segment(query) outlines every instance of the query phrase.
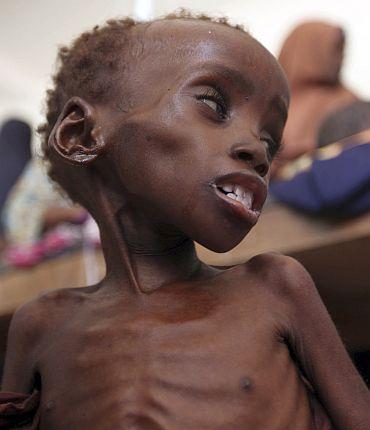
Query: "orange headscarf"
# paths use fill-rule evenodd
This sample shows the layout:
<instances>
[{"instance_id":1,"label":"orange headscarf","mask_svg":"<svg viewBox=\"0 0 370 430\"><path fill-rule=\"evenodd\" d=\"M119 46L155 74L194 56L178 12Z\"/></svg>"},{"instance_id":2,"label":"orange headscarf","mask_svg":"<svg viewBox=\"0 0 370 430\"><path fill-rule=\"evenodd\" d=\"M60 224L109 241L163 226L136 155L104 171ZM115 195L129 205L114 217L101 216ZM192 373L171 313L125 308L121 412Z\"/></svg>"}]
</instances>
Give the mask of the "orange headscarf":
<instances>
[{"instance_id":1,"label":"orange headscarf","mask_svg":"<svg viewBox=\"0 0 370 430\"><path fill-rule=\"evenodd\" d=\"M357 99L355 95L341 84L339 75L342 63L344 43L344 34L342 28L323 22L318 21L304 23L295 28L284 43L279 56L279 60L287 76L291 90L291 101L288 119L283 138L284 146L281 156L282 162L293 159L305 153L312 152L316 147L316 134L321 120L330 112Z\"/></svg>"}]
</instances>

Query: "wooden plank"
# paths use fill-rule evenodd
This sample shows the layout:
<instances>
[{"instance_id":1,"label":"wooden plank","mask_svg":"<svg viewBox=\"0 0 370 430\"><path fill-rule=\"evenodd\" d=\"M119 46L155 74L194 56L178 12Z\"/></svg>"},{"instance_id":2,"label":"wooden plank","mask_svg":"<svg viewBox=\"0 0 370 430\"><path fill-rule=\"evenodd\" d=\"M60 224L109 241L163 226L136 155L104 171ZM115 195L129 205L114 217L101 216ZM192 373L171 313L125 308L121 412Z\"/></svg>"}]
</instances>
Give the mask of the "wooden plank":
<instances>
[{"instance_id":1,"label":"wooden plank","mask_svg":"<svg viewBox=\"0 0 370 430\"><path fill-rule=\"evenodd\" d=\"M364 237L333 244L328 244L319 248L309 249L291 254L305 266L313 278L322 298L328 309L338 329L346 343L352 351L370 350L370 237Z\"/></svg>"},{"instance_id":2,"label":"wooden plank","mask_svg":"<svg viewBox=\"0 0 370 430\"><path fill-rule=\"evenodd\" d=\"M83 255L81 252L75 252L48 261L31 268L16 270L10 272L0 277L0 316L12 314L16 308L35 297L40 293L47 290L72 287L80 287L86 285L86 280ZM94 253L101 276L102 277L105 269L103 259L100 250Z\"/></svg>"}]
</instances>

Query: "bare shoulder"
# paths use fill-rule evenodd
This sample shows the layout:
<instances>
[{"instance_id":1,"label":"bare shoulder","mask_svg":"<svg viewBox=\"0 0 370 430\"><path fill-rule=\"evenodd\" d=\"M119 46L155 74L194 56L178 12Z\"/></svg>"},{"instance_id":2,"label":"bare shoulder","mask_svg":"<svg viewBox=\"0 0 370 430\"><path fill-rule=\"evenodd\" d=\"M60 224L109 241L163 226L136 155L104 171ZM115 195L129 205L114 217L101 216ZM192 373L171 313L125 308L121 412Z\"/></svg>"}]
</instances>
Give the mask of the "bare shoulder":
<instances>
[{"instance_id":1,"label":"bare shoulder","mask_svg":"<svg viewBox=\"0 0 370 430\"><path fill-rule=\"evenodd\" d=\"M2 389L8 391L28 392L32 388L34 375L37 371L37 367L38 359L43 348L53 336L55 328L60 327L67 323L71 318L72 312L76 312L76 305L80 304L86 295L86 289L72 289L74 288L44 292L34 299L21 306L15 313L12 318L9 330L2 385Z\"/></svg>"},{"instance_id":2,"label":"bare shoulder","mask_svg":"<svg viewBox=\"0 0 370 430\"><path fill-rule=\"evenodd\" d=\"M13 341L20 342L26 348L31 348L38 344L43 335L50 327L55 325L62 319L66 319L74 306L84 300L84 289L76 288L52 290L42 293L34 299L22 305L13 315L9 330L9 341Z\"/></svg>"},{"instance_id":3,"label":"bare shoulder","mask_svg":"<svg viewBox=\"0 0 370 430\"><path fill-rule=\"evenodd\" d=\"M311 277L304 267L298 261L291 257L280 254L270 253L266 253L257 255L244 264L246 270L255 274L258 276L260 286L266 289L282 299L287 299L299 302L302 299L306 299L310 296L318 293Z\"/></svg>"}]
</instances>

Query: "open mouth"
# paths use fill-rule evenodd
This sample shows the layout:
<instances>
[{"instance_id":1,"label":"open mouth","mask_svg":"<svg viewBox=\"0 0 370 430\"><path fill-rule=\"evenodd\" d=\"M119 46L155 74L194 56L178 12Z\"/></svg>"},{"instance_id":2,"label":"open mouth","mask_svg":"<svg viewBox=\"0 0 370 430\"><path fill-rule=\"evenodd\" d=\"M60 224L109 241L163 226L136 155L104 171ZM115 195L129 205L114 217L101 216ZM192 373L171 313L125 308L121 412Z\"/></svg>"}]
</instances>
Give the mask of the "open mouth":
<instances>
[{"instance_id":1,"label":"open mouth","mask_svg":"<svg viewBox=\"0 0 370 430\"><path fill-rule=\"evenodd\" d=\"M227 196L229 198L237 201L241 203L245 208L249 210L253 210L253 199L254 201L253 193L239 185L226 184L226 185L217 186L217 189Z\"/></svg>"},{"instance_id":2,"label":"open mouth","mask_svg":"<svg viewBox=\"0 0 370 430\"><path fill-rule=\"evenodd\" d=\"M210 184L215 190L216 193L231 211L248 222L254 224L256 223L260 215L262 207L266 197L267 191L266 183L260 178L248 172L243 172L226 175L217 179Z\"/></svg>"}]
</instances>

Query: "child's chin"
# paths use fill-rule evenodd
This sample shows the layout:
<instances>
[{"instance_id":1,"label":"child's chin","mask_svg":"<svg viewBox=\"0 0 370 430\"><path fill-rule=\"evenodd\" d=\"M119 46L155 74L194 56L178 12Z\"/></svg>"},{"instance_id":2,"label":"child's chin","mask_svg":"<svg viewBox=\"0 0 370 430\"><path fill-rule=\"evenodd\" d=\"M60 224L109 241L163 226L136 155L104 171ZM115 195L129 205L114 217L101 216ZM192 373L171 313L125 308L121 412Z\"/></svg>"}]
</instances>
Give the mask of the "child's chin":
<instances>
[{"instance_id":1,"label":"child's chin","mask_svg":"<svg viewBox=\"0 0 370 430\"><path fill-rule=\"evenodd\" d=\"M199 243L204 247L213 252L218 253L225 253L231 250L237 246L244 238L248 233L248 232L243 235L236 238L226 238L228 237L221 238L224 240L208 240L202 243L198 242Z\"/></svg>"}]
</instances>

